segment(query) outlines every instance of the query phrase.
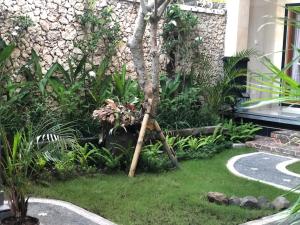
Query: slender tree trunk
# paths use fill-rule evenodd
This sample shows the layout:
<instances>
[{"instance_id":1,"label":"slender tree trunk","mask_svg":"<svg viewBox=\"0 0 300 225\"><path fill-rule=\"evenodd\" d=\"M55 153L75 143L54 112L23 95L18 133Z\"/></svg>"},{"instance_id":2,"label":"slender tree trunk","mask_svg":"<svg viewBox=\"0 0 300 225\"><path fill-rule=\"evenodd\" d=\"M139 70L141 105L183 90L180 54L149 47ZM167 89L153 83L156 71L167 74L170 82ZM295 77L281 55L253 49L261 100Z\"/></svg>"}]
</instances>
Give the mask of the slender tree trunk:
<instances>
[{"instance_id":1,"label":"slender tree trunk","mask_svg":"<svg viewBox=\"0 0 300 225\"><path fill-rule=\"evenodd\" d=\"M152 127L158 132L161 141L168 156L175 166L179 166L174 151L169 146L164 135L155 119L157 109L159 102L159 67L160 69L159 60L159 52L157 38L158 34L158 24L161 17L167 6L171 0L153 0L150 4L146 5L148 1L140 0L140 6L137 17L133 34L129 40L128 45L131 51L138 78L140 88L144 91L145 99L144 108L146 110L141 127L138 140L132 161L129 173L129 177L133 177L137 166L138 160L143 144L147 126ZM151 33L150 43L151 45L151 76L147 73L145 64L144 53L143 39L147 23L146 16L149 17Z\"/></svg>"},{"instance_id":2,"label":"slender tree trunk","mask_svg":"<svg viewBox=\"0 0 300 225\"><path fill-rule=\"evenodd\" d=\"M152 110L151 112L153 116L155 116L159 102L159 67L160 69L159 60L159 56L157 39L158 23L158 18L156 17L152 19L150 19L151 31L151 45L152 69L152 87L153 99Z\"/></svg>"},{"instance_id":3,"label":"slender tree trunk","mask_svg":"<svg viewBox=\"0 0 300 225\"><path fill-rule=\"evenodd\" d=\"M146 76L147 78L145 63L144 54L143 47L144 49L143 43L143 39L146 27L145 14L144 14L142 6L140 6L138 13L137 19L136 19L134 32L132 36L129 40L128 43L133 59L138 78L139 85L142 90L144 90L146 81Z\"/></svg>"}]
</instances>

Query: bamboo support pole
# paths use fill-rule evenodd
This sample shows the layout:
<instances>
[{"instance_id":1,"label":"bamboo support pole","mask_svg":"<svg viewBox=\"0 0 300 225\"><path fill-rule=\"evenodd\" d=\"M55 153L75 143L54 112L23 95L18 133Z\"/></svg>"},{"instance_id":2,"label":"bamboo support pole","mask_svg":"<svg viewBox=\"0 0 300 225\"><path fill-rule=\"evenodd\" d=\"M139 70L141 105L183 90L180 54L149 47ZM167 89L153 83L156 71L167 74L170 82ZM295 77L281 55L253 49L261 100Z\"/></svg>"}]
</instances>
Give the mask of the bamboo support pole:
<instances>
[{"instance_id":1,"label":"bamboo support pole","mask_svg":"<svg viewBox=\"0 0 300 225\"><path fill-rule=\"evenodd\" d=\"M144 138L146 132L148 121L149 121L152 104L152 99L148 99L149 105L147 106L147 110L143 118L143 119L137 143L133 157L130 168L128 176L130 177L134 177L139 157L142 149Z\"/></svg>"},{"instance_id":2,"label":"bamboo support pole","mask_svg":"<svg viewBox=\"0 0 300 225\"><path fill-rule=\"evenodd\" d=\"M161 141L167 154L169 158L173 164L174 166L179 167L178 161L175 154L174 150L169 146L163 133L157 121L155 119L154 124L156 130L159 134L160 141Z\"/></svg>"}]
</instances>

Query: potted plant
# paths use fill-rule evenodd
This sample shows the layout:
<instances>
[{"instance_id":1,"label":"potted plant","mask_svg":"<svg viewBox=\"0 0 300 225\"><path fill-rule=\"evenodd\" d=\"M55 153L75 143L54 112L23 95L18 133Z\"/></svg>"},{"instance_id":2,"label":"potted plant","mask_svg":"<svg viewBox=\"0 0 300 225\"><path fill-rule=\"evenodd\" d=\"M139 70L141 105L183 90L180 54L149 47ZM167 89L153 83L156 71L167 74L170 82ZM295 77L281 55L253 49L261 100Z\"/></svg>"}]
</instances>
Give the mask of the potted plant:
<instances>
[{"instance_id":1,"label":"potted plant","mask_svg":"<svg viewBox=\"0 0 300 225\"><path fill-rule=\"evenodd\" d=\"M130 103L124 104L114 101L110 99L106 99L105 105L98 109L93 111L93 118L99 121L101 125L102 129L101 136L101 142L105 142L105 147L112 150L114 152L118 150L114 149L119 146L124 146L128 147L133 144L137 141L137 131L136 127L139 127L141 120L140 112L136 109L135 105Z\"/></svg>"},{"instance_id":2,"label":"potted plant","mask_svg":"<svg viewBox=\"0 0 300 225\"><path fill-rule=\"evenodd\" d=\"M31 217L27 215L28 203L28 193L29 177L32 170L33 161L36 154L33 143L25 132L19 132L15 133L11 141L9 141L5 132L3 128L0 127L0 139L2 143L1 156L0 173L3 180L4 185L8 194L8 201L11 211L11 216L6 218L2 219L1 224L6 225L38 225L39 221L37 218Z\"/></svg>"}]
</instances>

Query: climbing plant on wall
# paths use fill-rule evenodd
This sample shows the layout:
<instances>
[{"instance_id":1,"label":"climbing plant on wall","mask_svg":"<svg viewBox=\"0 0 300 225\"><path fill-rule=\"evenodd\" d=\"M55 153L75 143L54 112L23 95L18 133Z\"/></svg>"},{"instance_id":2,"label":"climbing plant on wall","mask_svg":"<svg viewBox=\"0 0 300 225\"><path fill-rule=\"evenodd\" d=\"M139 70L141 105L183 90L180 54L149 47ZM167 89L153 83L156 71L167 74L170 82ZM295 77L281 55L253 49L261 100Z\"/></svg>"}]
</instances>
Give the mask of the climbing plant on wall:
<instances>
[{"instance_id":1,"label":"climbing plant on wall","mask_svg":"<svg viewBox=\"0 0 300 225\"><path fill-rule=\"evenodd\" d=\"M169 61L166 68L169 75L182 74L184 77L191 72L194 65L195 60L199 55L199 46L202 42L202 38L197 34L197 25L199 24L199 20L197 16L191 12L182 10L179 5L173 5L170 6L164 15L164 20L163 31L162 35L163 39L163 44L162 48L163 52L168 56Z\"/></svg>"}]
</instances>

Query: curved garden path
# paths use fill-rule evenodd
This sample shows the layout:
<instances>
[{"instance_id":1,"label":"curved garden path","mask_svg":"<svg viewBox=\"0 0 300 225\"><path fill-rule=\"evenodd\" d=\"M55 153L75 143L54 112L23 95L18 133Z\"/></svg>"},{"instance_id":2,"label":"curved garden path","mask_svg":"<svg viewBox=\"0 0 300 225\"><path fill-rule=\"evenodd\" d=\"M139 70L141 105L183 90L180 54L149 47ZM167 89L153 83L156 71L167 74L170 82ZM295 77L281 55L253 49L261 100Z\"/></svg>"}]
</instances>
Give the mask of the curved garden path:
<instances>
[{"instance_id":1,"label":"curved garden path","mask_svg":"<svg viewBox=\"0 0 300 225\"><path fill-rule=\"evenodd\" d=\"M261 152L254 152L256 153L245 154L233 157L229 160L227 164L227 168L234 174L240 177L261 182L267 184L271 185L284 190L290 190L300 185L300 174L293 173L287 170L286 167L287 166L300 160L300 159L293 158L285 156L281 156L269 153ZM296 191L296 192L300 193L300 190Z\"/></svg>"},{"instance_id":2,"label":"curved garden path","mask_svg":"<svg viewBox=\"0 0 300 225\"><path fill-rule=\"evenodd\" d=\"M112 222L100 216L90 212L71 203L63 201L50 199L36 198L30 198L29 200L28 215L36 217L40 219L40 225L117 225Z\"/></svg>"}]
</instances>

